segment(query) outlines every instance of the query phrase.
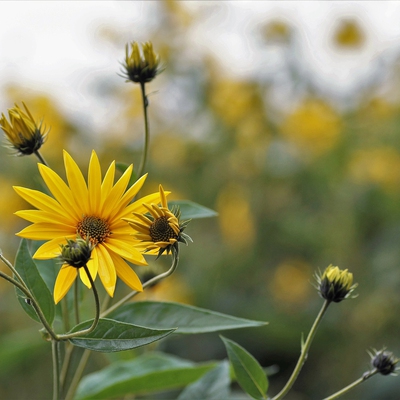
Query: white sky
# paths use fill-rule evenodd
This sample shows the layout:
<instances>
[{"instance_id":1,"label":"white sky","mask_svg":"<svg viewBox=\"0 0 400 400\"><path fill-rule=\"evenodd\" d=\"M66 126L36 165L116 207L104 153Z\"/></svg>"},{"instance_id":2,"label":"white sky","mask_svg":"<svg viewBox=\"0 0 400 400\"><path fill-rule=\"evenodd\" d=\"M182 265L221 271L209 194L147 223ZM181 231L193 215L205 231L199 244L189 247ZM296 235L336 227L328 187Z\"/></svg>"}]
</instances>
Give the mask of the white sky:
<instances>
[{"instance_id":1,"label":"white sky","mask_svg":"<svg viewBox=\"0 0 400 400\"><path fill-rule=\"evenodd\" d=\"M123 58L123 48L119 52L95 38L100 26L117 26L124 32L131 32L136 36L126 40L145 41L146 24L155 4L148 1L0 1L0 106L2 110L10 106L1 95L1 88L17 80L29 90L41 91L55 95L68 113L80 110L86 113L101 112L101 100L90 91L90 84L96 76L117 79L116 74L119 70L118 61ZM197 10L201 13L200 22L190 34L199 49L208 48L224 60L232 73L249 73L260 60L257 56L257 50L251 38L257 26L274 17L285 18L293 25L299 28L303 48L304 60L308 68L318 74L321 81L328 85L344 86L350 85L366 72L370 63L390 49L398 49L400 44L400 2L345 2L316 1L312 2L238 1L222 1L216 2L190 1L185 4L190 9ZM329 38L334 26L335 19L344 16L355 16L367 33L366 45L356 58L339 55L329 47ZM88 117L91 124L101 123L101 118Z\"/></svg>"}]
</instances>

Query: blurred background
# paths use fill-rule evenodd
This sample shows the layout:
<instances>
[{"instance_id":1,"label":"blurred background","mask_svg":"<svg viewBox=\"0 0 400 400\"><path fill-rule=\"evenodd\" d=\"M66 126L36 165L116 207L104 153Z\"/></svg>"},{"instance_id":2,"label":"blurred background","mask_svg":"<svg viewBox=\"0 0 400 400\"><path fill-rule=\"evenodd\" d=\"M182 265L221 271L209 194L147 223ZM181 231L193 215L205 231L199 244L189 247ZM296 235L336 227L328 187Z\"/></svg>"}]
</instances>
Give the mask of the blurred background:
<instances>
[{"instance_id":1,"label":"blurred background","mask_svg":"<svg viewBox=\"0 0 400 400\"><path fill-rule=\"evenodd\" d=\"M5 113L14 103L23 101L51 131L42 153L53 169L63 176L62 149L67 149L85 171L93 148L99 154L104 172L112 160L138 164L143 142L143 121L139 87L118 76L126 42L151 40L166 70L148 85L151 137L149 176L143 194L156 191L159 183L172 192L171 198L191 200L218 211L219 218L192 221L187 231L195 242L183 250L177 274L140 297L183 302L246 318L270 321L267 327L224 333L250 351L264 367L277 366L277 372L270 379L272 396L281 389L293 369L299 355L301 333L306 335L322 303L313 285L313 273L332 264L353 271L359 297L331 307L315 339L306 364L288 399L302 400L323 398L358 378L370 366L366 349L387 347L399 357L400 212L400 2L206 2L186 1L128 2L84 2L1 2L0 7L0 111ZM0 399L51 398L51 351L37 332L39 326L24 314L8 284L0 280ZM41 188L35 157L11 158L9 149L0 148L0 246L8 259L13 260L20 240L13 235L27 224L12 214L17 210L31 208L12 191L12 185ZM226 358L225 351L217 334L170 338L159 345L162 350L196 361ZM399 378L376 376L352 393L346 399L398 399ZM158 272L168 267L168 259L151 262L146 271ZM111 357L98 355L89 367L92 371L107 363ZM112 358L131 356L123 353Z\"/></svg>"}]
</instances>

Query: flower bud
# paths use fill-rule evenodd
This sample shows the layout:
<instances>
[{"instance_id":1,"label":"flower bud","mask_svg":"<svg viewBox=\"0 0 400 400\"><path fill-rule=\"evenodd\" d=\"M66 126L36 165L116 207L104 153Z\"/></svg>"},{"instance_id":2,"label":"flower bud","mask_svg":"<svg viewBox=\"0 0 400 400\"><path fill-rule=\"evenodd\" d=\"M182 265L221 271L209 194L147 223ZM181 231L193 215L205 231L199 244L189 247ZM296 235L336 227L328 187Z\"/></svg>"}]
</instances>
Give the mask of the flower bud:
<instances>
[{"instance_id":1,"label":"flower bud","mask_svg":"<svg viewBox=\"0 0 400 400\"><path fill-rule=\"evenodd\" d=\"M378 351L374 350L375 354L371 354L371 363L373 367L377 369L379 373L383 375L387 375L392 374L396 371L396 365L398 362L400 360L394 357L393 353L382 350Z\"/></svg>"},{"instance_id":2,"label":"flower bud","mask_svg":"<svg viewBox=\"0 0 400 400\"><path fill-rule=\"evenodd\" d=\"M0 121L0 126L9 140L11 147L18 151L18 155L29 155L39 150L46 138L48 131L44 130L41 123L36 123L32 115L26 105L22 103L25 109L25 113L17 104L14 108L8 110L9 118L9 122L3 113L1 116Z\"/></svg>"},{"instance_id":3,"label":"flower bud","mask_svg":"<svg viewBox=\"0 0 400 400\"><path fill-rule=\"evenodd\" d=\"M129 44L126 45L126 52L125 63L123 63L123 72L128 81L139 83L145 83L149 82L155 78L155 76L161 72L159 68L159 56L155 53L151 42L142 43L142 51L141 51L137 42L132 42L130 52L129 49Z\"/></svg>"},{"instance_id":4,"label":"flower bud","mask_svg":"<svg viewBox=\"0 0 400 400\"><path fill-rule=\"evenodd\" d=\"M61 254L59 258L63 263L76 268L80 268L86 265L90 259L93 248L89 240L84 240L79 237L75 240L67 239L67 245L61 245Z\"/></svg>"},{"instance_id":5,"label":"flower bud","mask_svg":"<svg viewBox=\"0 0 400 400\"><path fill-rule=\"evenodd\" d=\"M328 301L339 302L343 300L348 297L355 288L356 288L357 284L353 285L353 274L347 270L342 270L335 266L329 265L326 269L322 275L317 275L316 277L318 284L317 288L321 297Z\"/></svg>"}]
</instances>

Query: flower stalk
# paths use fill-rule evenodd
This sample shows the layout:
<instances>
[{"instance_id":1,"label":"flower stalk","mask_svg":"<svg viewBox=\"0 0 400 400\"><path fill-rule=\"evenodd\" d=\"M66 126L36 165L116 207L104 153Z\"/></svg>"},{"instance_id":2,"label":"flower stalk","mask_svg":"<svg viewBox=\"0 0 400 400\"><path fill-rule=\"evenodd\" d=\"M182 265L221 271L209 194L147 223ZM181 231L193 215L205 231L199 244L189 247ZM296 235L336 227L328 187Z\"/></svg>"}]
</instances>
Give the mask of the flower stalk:
<instances>
[{"instance_id":1,"label":"flower stalk","mask_svg":"<svg viewBox=\"0 0 400 400\"><path fill-rule=\"evenodd\" d=\"M147 110L149 104L145 89L145 82L140 82L141 91L144 117L145 132L143 153L141 161L137 176L140 177L142 176L144 172L147 159L148 150L149 146L150 134L149 127L148 114Z\"/></svg>"}]
</instances>

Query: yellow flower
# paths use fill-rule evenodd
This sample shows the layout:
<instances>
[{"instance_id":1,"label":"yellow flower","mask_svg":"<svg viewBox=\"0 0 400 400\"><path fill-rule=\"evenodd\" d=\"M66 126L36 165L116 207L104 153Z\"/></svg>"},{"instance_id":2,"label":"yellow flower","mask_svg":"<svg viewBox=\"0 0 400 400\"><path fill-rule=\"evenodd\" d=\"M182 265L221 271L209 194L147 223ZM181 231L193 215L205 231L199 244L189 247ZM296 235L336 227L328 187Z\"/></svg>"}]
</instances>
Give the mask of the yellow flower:
<instances>
[{"instance_id":1,"label":"yellow flower","mask_svg":"<svg viewBox=\"0 0 400 400\"><path fill-rule=\"evenodd\" d=\"M129 50L129 44L126 45L126 50L125 63L123 65L124 70L123 72L128 81L143 83L149 82L154 79L156 75L160 73L159 66L159 56L154 52L152 42L147 42L142 45L142 53L137 42L132 42L130 53Z\"/></svg>"},{"instance_id":2,"label":"yellow flower","mask_svg":"<svg viewBox=\"0 0 400 400\"><path fill-rule=\"evenodd\" d=\"M353 274L347 271L347 269L343 270L340 269L336 266L329 265L321 276L316 276L318 284L318 290L321 296L328 301L339 302L347 298L356 287L357 283L353 285Z\"/></svg>"},{"instance_id":3,"label":"yellow flower","mask_svg":"<svg viewBox=\"0 0 400 400\"><path fill-rule=\"evenodd\" d=\"M2 114L0 120L0 125L7 137L13 148L17 150L20 155L29 155L38 151L44 142L48 132L44 130L41 123L36 123L32 115L26 105L22 102L25 109L25 113L17 104L14 108L8 110L9 118L9 122L3 113Z\"/></svg>"},{"instance_id":4,"label":"yellow flower","mask_svg":"<svg viewBox=\"0 0 400 400\"><path fill-rule=\"evenodd\" d=\"M165 193L161 185L159 187L159 194L161 201L161 206L156 204L142 201L142 204L150 215L147 216L139 212L133 212L136 220L124 218L135 231L137 231L134 235L138 240L142 241L142 246L145 252L152 254L162 255L164 252L168 253L177 251L179 241L187 244L187 240L192 240L183 231L191 220L179 222L180 212L178 208L169 210Z\"/></svg>"},{"instance_id":5,"label":"yellow flower","mask_svg":"<svg viewBox=\"0 0 400 400\"><path fill-rule=\"evenodd\" d=\"M125 260L138 265L148 265L138 248L139 242L130 235L131 231L129 225L122 220L133 212L146 212L146 208L142 206L143 202L159 202L159 194L155 193L129 204L141 188L146 178L146 174L127 189L132 170L132 164L114 185L115 162L111 163L102 181L100 163L94 150L90 159L87 184L78 166L69 154L64 150L64 161L68 186L53 170L42 164L38 164L40 173L53 197L36 190L20 187L15 187L16 192L24 199L37 208L37 210L26 210L15 212L18 216L33 223L16 234L21 237L36 240L48 240L36 252L33 257L37 259L48 259L57 257L60 253L60 246L67 243L68 239L75 240L78 236L94 245L90 260L87 265L93 279L99 274L101 282L110 296L114 294L117 275L133 290L142 290L142 285L138 277ZM65 296L78 274L78 269L65 264L61 269L56 280L54 291L54 299L56 304ZM79 271L81 280L88 288L92 287L82 267Z\"/></svg>"}]
</instances>

